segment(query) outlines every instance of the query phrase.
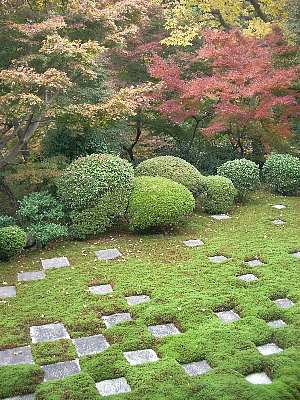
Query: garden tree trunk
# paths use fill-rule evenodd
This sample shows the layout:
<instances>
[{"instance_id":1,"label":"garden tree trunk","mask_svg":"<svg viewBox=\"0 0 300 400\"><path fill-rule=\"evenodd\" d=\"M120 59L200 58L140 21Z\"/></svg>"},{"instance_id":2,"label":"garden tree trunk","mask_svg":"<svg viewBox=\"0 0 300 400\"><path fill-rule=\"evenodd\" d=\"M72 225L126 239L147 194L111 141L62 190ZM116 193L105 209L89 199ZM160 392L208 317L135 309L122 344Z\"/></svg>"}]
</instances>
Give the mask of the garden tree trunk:
<instances>
[{"instance_id":1,"label":"garden tree trunk","mask_svg":"<svg viewBox=\"0 0 300 400\"><path fill-rule=\"evenodd\" d=\"M18 203L16 198L14 194L7 183L5 182L4 178L1 178L0 181L0 191L5 194L8 199L10 204L14 211L16 211L18 207Z\"/></svg>"},{"instance_id":2,"label":"garden tree trunk","mask_svg":"<svg viewBox=\"0 0 300 400\"><path fill-rule=\"evenodd\" d=\"M250 3L253 7L254 8L257 15L257 16L265 22L269 22L269 19L265 13L264 13L258 0L249 0Z\"/></svg>"},{"instance_id":3,"label":"garden tree trunk","mask_svg":"<svg viewBox=\"0 0 300 400\"><path fill-rule=\"evenodd\" d=\"M231 27L224 19L219 9L214 9L216 10L212 10L212 15L218 20L220 24L223 28L225 31L229 31L231 28Z\"/></svg>"},{"instance_id":4,"label":"garden tree trunk","mask_svg":"<svg viewBox=\"0 0 300 400\"><path fill-rule=\"evenodd\" d=\"M137 144L139 141L142 134L142 119L141 110L139 109L137 113L135 126L136 128L136 134L135 139L132 144L128 147L127 146L123 146L124 149L127 153L131 162L135 162L134 152L134 148Z\"/></svg>"}]
</instances>

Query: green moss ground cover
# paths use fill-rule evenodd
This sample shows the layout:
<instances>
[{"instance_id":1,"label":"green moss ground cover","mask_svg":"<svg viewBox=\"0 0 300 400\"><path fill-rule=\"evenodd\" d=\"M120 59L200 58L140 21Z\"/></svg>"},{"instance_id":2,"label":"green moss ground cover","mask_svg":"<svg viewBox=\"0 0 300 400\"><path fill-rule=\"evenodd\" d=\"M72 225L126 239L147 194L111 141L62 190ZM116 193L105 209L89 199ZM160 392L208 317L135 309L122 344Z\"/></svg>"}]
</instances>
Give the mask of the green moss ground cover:
<instances>
[{"instance_id":1,"label":"green moss ground cover","mask_svg":"<svg viewBox=\"0 0 300 400\"><path fill-rule=\"evenodd\" d=\"M39 365L74 359L75 351L71 340L32 345L32 351L37 366L12 366L0 368L0 398L37 391L37 400L95 400L100 398L95 388L95 382L125 376L132 389L132 393L109 397L110 399L155 400L291 400L299 399L300 355L300 261L290 255L300 248L300 203L297 197L279 197L257 192L245 206L234 209L232 220L216 221L203 214L197 214L182 228L169 235L160 234L145 236L122 234L87 242L63 243L47 250L32 252L8 263L1 263L1 284L17 284L17 297L0 301L0 350L31 344L29 326L62 321L72 338L103 333L112 346L101 354L80 358L81 374L59 381L43 383ZM40 270L40 258L67 256L71 263L71 268L47 271L46 280L16 283L16 272ZM147 348L153 348L161 359L157 362L140 366L129 366L122 352ZM182 333L174 337L155 340L147 330L148 325L174 322ZM213 368L208 374L193 378L186 375L180 364L206 359ZM100 316L129 310L135 320L107 329L102 322ZM94 251L103 248L117 248L124 254L123 258L108 262L96 261ZM270 385L252 385L245 380L245 375L264 370L274 382ZM232 308L240 315L241 319L225 326L213 312ZM272 341L285 350L279 354L263 357L255 347ZM95 296L88 291L88 285L112 283L114 291L111 295ZM125 296L144 293L151 297L151 302L132 307L128 307ZM296 305L288 309L280 309L271 300L288 296ZM191 249L182 245L183 240L200 238L206 243L203 247ZM282 329L272 329L265 321L283 319L288 325ZM260 280L248 283L240 281L237 276L253 272ZM212 264L207 257L222 254L230 258L223 264ZM243 262L258 256L265 264L259 267L249 267ZM279 217L286 221L284 226L274 226L271 221ZM272 203L288 205L283 211L271 208Z\"/></svg>"}]
</instances>

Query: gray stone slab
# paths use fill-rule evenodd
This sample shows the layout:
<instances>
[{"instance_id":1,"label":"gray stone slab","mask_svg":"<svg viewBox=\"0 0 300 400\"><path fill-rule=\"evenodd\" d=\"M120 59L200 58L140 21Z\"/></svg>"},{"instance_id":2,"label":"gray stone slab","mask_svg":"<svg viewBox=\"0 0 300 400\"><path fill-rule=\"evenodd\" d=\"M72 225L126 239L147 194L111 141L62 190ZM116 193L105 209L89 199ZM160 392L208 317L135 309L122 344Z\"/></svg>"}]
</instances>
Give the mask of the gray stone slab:
<instances>
[{"instance_id":1,"label":"gray stone slab","mask_svg":"<svg viewBox=\"0 0 300 400\"><path fill-rule=\"evenodd\" d=\"M260 354L265 355L270 355L279 353L283 351L283 349L279 347L274 343L267 343L267 344L259 346L257 346L257 350L258 350Z\"/></svg>"},{"instance_id":2,"label":"gray stone slab","mask_svg":"<svg viewBox=\"0 0 300 400\"><path fill-rule=\"evenodd\" d=\"M132 317L131 317L130 313L117 313L107 316L102 316L102 319L107 328L109 328L113 326L124 322L131 321L132 321Z\"/></svg>"},{"instance_id":3,"label":"gray stone slab","mask_svg":"<svg viewBox=\"0 0 300 400\"><path fill-rule=\"evenodd\" d=\"M192 376L196 376L204 374L208 372L211 368L207 361L205 360L201 360L203 361L189 363L187 364L182 365L182 366L188 375Z\"/></svg>"},{"instance_id":4,"label":"gray stone slab","mask_svg":"<svg viewBox=\"0 0 300 400\"><path fill-rule=\"evenodd\" d=\"M287 325L283 320L280 319L278 320L269 321L267 324L272 328L276 329L283 328Z\"/></svg>"},{"instance_id":5,"label":"gray stone slab","mask_svg":"<svg viewBox=\"0 0 300 400\"><path fill-rule=\"evenodd\" d=\"M286 298L281 298L283 299L277 299L273 301L275 304L281 308L289 308L293 306L294 304L290 299Z\"/></svg>"},{"instance_id":6,"label":"gray stone slab","mask_svg":"<svg viewBox=\"0 0 300 400\"><path fill-rule=\"evenodd\" d=\"M259 279L253 274L246 274L239 276L239 279L246 282L251 282L256 281Z\"/></svg>"},{"instance_id":7,"label":"gray stone slab","mask_svg":"<svg viewBox=\"0 0 300 400\"><path fill-rule=\"evenodd\" d=\"M276 204L278 205L274 205L271 207L279 210L281 210L286 208L286 206L281 204Z\"/></svg>"},{"instance_id":8,"label":"gray stone slab","mask_svg":"<svg viewBox=\"0 0 300 400\"><path fill-rule=\"evenodd\" d=\"M133 295L135 296L130 296L126 297L127 302L129 306L139 305L140 304L145 303L150 301L150 297L146 295Z\"/></svg>"},{"instance_id":9,"label":"gray stone slab","mask_svg":"<svg viewBox=\"0 0 300 400\"><path fill-rule=\"evenodd\" d=\"M89 287L89 291L94 294L99 295L104 295L113 293L113 289L111 285L110 284L107 284L103 285L93 286Z\"/></svg>"},{"instance_id":10,"label":"gray stone slab","mask_svg":"<svg viewBox=\"0 0 300 400\"><path fill-rule=\"evenodd\" d=\"M212 218L218 220L226 220L231 218L232 217L226 214L220 214L218 215L211 215Z\"/></svg>"},{"instance_id":11,"label":"gray stone slab","mask_svg":"<svg viewBox=\"0 0 300 400\"><path fill-rule=\"evenodd\" d=\"M177 335L181 333L180 332L173 322L168 324L164 324L160 325L149 326L148 329L153 335L154 336L158 338L164 337Z\"/></svg>"},{"instance_id":12,"label":"gray stone slab","mask_svg":"<svg viewBox=\"0 0 300 400\"><path fill-rule=\"evenodd\" d=\"M35 271L31 272L25 272L19 273L17 274L17 278L18 282L33 281L45 279L45 275L44 271Z\"/></svg>"},{"instance_id":13,"label":"gray stone slab","mask_svg":"<svg viewBox=\"0 0 300 400\"><path fill-rule=\"evenodd\" d=\"M228 260L228 258L222 255L215 255L217 256L213 256L209 257L209 259L211 262L219 264L224 262Z\"/></svg>"},{"instance_id":14,"label":"gray stone slab","mask_svg":"<svg viewBox=\"0 0 300 400\"><path fill-rule=\"evenodd\" d=\"M127 381L124 377L120 378L108 380L107 380L96 383L96 387L100 395L104 397L125 393L131 392L131 389Z\"/></svg>"},{"instance_id":15,"label":"gray stone slab","mask_svg":"<svg viewBox=\"0 0 300 400\"><path fill-rule=\"evenodd\" d=\"M91 336L89 337L85 337L74 339L73 340L78 356L81 357L94 354L100 353L104 351L110 346L108 342L104 336L100 334L98 335Z\"/></svg>"},{"instance_id":16,"label":"gray stone slab","mask_svg":"<svg viewBox=\"0 0 300 400\"><path fill-rule=\"evenodd\" d=\"M37 326L34 326L30 327L30 335L32 339L32 343L36 343L49 341L53 341L63 339L69 339L70 337L67 331L62 323L52 323L54 324L49 324Z\"/></svg>"},{"instance_id":17,"label":"gray stone slab","mask_svg":"<svg viewBox=\"0 0 300 400\"><path fill-rule=\"evenodd\" d=\"M219 319L223 321L223 322L227 324L235 321L240 320L240 318L238 314L233 310L229 310L229 311L216 312L215 314L219 317Z\"/></svg>"},{"instance_id":18,"label":"gray stone slab","mask_svg":"<svg viewBox=\"0 0 300 400\"><path fill-rule=\"evenodd\" d=\"M262 372L258 373L253 373L249 375L245 378L249 383L254 384L271 384L272 382L271 380L266 373Z\"/></svg>"},{"instance_id":19,"label":"gray stone slab","mask_svg":"<svg viewBox=\"0 0 300 400\"><path fill-rule=\"evenodd\" d=\"M292 253L293 258L294 257L300 259L300 251L296 251L298 252Z\"/></svg>"},{"instance_id":20,"label":"gray stone slab","mask_svg":"<svg viewBox=\"0 0 300 400\"><path fill-rule=\"evenodd\" d=\"M32 364L34 363L32 355L30 346L23 346L25 347L21 347L0 351L0 367L9 365L28 364Z\"/></svg>"},{"instance_id":21,"label":"gray stone slab","mask_svg":"<svg viewBox=\"0 0 300 400\"><path fill-rule=\"evenodd\" d=\"M256 258L245 262L245 264L251 267L255 267L263 265L263 263L260 259Z\"/></svg>"},{"instance_id":22,"label":"gray stone slab","mask_svg":"<svg viewBox=\"0 0 300 400\"><path fill-rule=\"evenodd\" d=\"M0 287L0 298L7 298L16 297L16 287L14 286L2 286L4 287Z\"/></svg>"},{"instance_id":23,"label":"gray stone slab","mask_svg":"<svg viewBox=\"0 0 300 400\"><path fill-rule=\"evenodd\" d=\"M157 355L154 350L150 349L145 349L143 350L131 351L123 353L124 357L126 358L130 365L134 365L132 366L158 361L159 359Z\"/></svg>"},{"instance_id":24,"label":"gray stone slab","mask_svg":"<svg viewBox=\"0 0 300 400\"><path fill-rule=\"evenodd\" d=\"M276 219L271 222L275 225L284 225L285 223L286 222L280 219Z\"/></svg>"},{"instance_id":25,"label":"gray stone slab","mask_svg":"<svg viewBox=\"0 0 300 400\"><path fill-rule=\"evenodd\" d=\"M10 398L4 399L5 400L35 400L36 398L35 394L30 394L26 395L23 395Z\"/></svg>"},{"instance_id":26,"label":"gray stone slab","mask_svg":"<svg viewBox=\"0 0 300 400\"><path fill-rule=\"evenodd\" d=\"M73 361L58 362L60 363L46 365L42 366L41 367L44 372L44 381L48 381L62 379L68 376L75 375L79 373L80 373L80 369L79 360L71 360Z\"/></svg>"},{"instance_id":27,"label":"gray stone slab","mask_svg":"<svg viewBox=\"0 0 300 400\"><path fill-rule=\"evenodd\" d=\"M95 252L96 256L98 260L110 260L118 258L122 256L122 253L117 249L107 249L103 250L100 250Z\"/></svg>"},{"instance_id":28,"label":"gray stone slab","mask_svg":"<svg viewBox=\"0 0 300 400\"><path fill-rule=\"evenodd\" d=\"M205 243L201 240L197 239L198 240L187 240L182 242L188 247L197 247L205 245L203 244Z\"/></svg>"},{"instance_id":29,"label":"gray stone slab","mask_svg":"<svg viewBox=\"0 0 300 400\"><path fill-rule=\"evenodd\" d=\"M56 257L58 258L45 259L41 260L43 269L46 270L51 269L55 269L60 268L69 267L70 265L69 261L67 257Z\"/></svg>"}]
</instances>

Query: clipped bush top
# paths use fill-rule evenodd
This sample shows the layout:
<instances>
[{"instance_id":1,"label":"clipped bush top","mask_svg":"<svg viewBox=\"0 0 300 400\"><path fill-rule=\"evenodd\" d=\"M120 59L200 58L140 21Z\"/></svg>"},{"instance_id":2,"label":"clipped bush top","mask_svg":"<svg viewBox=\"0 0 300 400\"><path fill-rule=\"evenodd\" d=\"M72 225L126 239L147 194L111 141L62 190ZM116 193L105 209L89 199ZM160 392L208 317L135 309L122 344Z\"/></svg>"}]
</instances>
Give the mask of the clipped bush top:
<instances>
[{"instance_id":1,"label":"clipped bush top","mask_svg":"<svg viewBox=\"0 0 300 400\"><path fill-rule=\"evenodd\" d=\"M200 196L200 202L206 212L211 213L225 213L233 207L235 198L237 194L237 191L234 186L231 180L225 177L221 176L207 176L206 179L206 189L204 193Z\"/></svg>"},{"instance_id":2,"label":"clipped bush top","mask_svg":"<svg viewBox=\"0 0 300 400\"><path fill-rule=\"evenodd\" d=\"M7 260L21 252L26 243L27 238L27 234L23 229L18 226L8 226L0 229L0 260Z\"/></svg>"}]
</instances>

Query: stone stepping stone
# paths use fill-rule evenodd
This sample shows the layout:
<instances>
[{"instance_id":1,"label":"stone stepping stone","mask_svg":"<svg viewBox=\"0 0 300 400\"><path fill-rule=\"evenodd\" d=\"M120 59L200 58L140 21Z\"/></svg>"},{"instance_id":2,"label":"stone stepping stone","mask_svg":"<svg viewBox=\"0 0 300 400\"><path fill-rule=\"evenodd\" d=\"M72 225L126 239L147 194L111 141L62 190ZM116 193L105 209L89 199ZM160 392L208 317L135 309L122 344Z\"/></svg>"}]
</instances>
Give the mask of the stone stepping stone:
<instances>
[{"instance_id":1,"label":"stone stepping stone","mask_svg":"<svg viewBox=\"0 0 300 400\"><path fill-rule=\"evenodd\" d=\"M300 251L296 251L298 252L292 253L293 258L294 257L300 259Z\"/></svg>"},{"instance_id":2,"label":"stone stepping stone","mask_svg":"<svg viewBox=\"0 0 300 400\"><path fill-rule=\"evenodd\" d=\"M217 256L213 256L209 257L209 260L214 263L221 264L219 263L223 263L228 260L228 258L222 255L215 255Z\"/></svg>"},{"instance_id":3,"label":"stone stepping stone","mask_svg":"<svg viewBox=\"0 0 300 400\"><path fill-rule=\"evenodd\" d=\"M188 247L197 247L205 245L203 244L205 243L201 240L187 240L182 242Z\"/></svg>"},{"instance_id":4,"label":"stone stepping stone","mask_svg":"<svg viewBox=\"0 0 300 400\"><path fill-rule=\"evenodd\" d=\"M29 394L27 395L23 395L10 398L4 399L5 400L35 400L35 394Z\"/></svg>"},{"instance_id":5,"label":"stone stepping stone","mask_svg":"<svg viewBox=\"0 0 300 400\"><path fill-rule=\"evenodd\" d=\"M226 214L220 214L218 215L211 215L212 218L216 220L224 220L231 219L231 216L230 216Z\"/></svg>"},{"instance_id":6,"label":"stone stepping stone","mask_svg":"<svg viewBox=\"0 0 300 400\"><path fill-rule=\"evenodd\" d=\"M104 397L125 393L127 393L131 392L131 389L126 379L127 378L122 377L120 378L102 381L98 383L96 383L96 387L100 395Z\"/></svg>"},{"instance_id":7,"label":"stone stepping stone","mask_svg":"<svg viewBox=\"0 0 300 400\"><path fill-rule=\"evenodd\" d=\"M94 294L97 295L104 295L113 293L113 289L111 285L110 284L107 284L103 285L93 286L89 287L89 291Z\"/></svg>"},{"instance_id":8,"label":"stone stepping stone","mask_svg":"<svg viewBox=\"0 0 300 400\"><path fill-rule=\"evenodd\" d=\"M32 355L30 346L23 346L25 347L21 347L9 349L1 351L0 352L0 367L9 365L28 364L32 364L34 363Z\"/></svg>"},{"instance_id":9,"label":"stone stepping stone","mask_svg":"<svg viewBox=\"0 0 300 400\"><path fill-rule=\"evenodd\" d=\"M234 322L235 321L240 320L240 316L233 310L229 310L229 311L216 312L215 314L217 315L219 319L225 323L225 324Z\"/></svg>"},{"instance_id":10,"label":"stone stepping stone","mask_svg":"<svg viewBox=\"0 0 300 400\"><path fill-rule=\"evenodd\" d=\"M67 257L58 257L56 258L46 259L42 259L41 261L43 269L45 270L62 268L71 266Z\"/></svg>"},{"instance_id":11,"label":"stone stepping stone","mask_svg":"<svg viewBox=\"0 0 300 400\"><path fill-rule=\"evenodd\" d=\"M272 382L271 380L265 372L262 372L258 373L253 373L249 375L245 378L249 383L254 384L271 384Z\"/></svg>"},{"instance_id":12,"label":"stone stepping stone","mask_svg":"<svg viewBox=\"0 0 300 400\"><path fill-rule=\"evenodd\" d=\"M25 272L19 273L17 274L17 278L18 282L33 281L45 279L45 275L44 271L36 271L32 272Z\"/></svg>"},{"instance_id":13,"label":"stone stepping stone","mask_svg":"<svg viewBox=\"0 0 300 400\"><path fill-rule=\"evenodd\" d=\"M102 316L102 319L107 328L113 327L113 326L124 322L131 321L132 321L132 317L131 317L130 313L118 313L107 316Z\"/></svg>"},{"instance_id":14,"label":"stone stepping stone","mask_svg":"<svg viewBox=\"0 0 300 400\"><path fill-rule=\"evenodd\" d=\"M271 222L275 225L284 225L285 223L286 222L280 219L276 219Z\"/></svg>"},{"instance_id":15,"label":"stone stepping stone","mask_svg":"<svg viewBox=\"0 0 300 400\"><path fill-rule=\"evenodd\" d=\"M89 336L91 337L85 337L74 339L72 340L75 346L78 356L81 357L95 354L100 353L106 350L106 349L110 347L109 343L103 335L99 334L100 335Z\"/></svg>"},{"instance_id":16,"label":"stone stepping stone","mask_svg":"<svg viewBox=\"0 0 300 400\"><path fill-rule=\"evenodd\" d=\"M267 322L268 325L272 328L276 329L283 328L287 325L283 320L279 319L280 320L275 320Z\"/></svg>"},{"instance_id":17,"label":"stone stepping stone","mask_svg":"<svg viewBox=\"0 0 300 400\"><path fill-rule=\"evenodd\" d=\"M32 343L36 343L49 341L53 341L63 339L70 339L70 337L67 331L62 323L52 323L54 324L50 324L35 326L30 327L30 335L32 339Z\"/></svg>"},{"instance_id":18,"label":"stone stepping stone","mask_svg":"<svg viewBox=\"0 0 300 400\"><path fill-rule=\"evenodd\" d=\"M160 325L149 326L148 329L153 336L159 338L163 337L172 336L180 334L180 332L173 322L168 324L164 324Z\"/></svg>"},{"instance_id":19,"label":"stone stepping stone","mask_svg":"<svg viewBox=\"0 0 300 400\"><path fill-rule=\"evenodd\" d=\"M288 308L292 307L294 304L294 302L287 298L283 298L281 299L277 299L272 302L274 303L281 308L285 309Z\"/></svg>"},{"instance_id":20,"label":"stone stepping stone","mask_svg":"<svg viewBox=\"0 0 300 400\"><path fill-rule=\"evenodd\" d=\"M129 306L132 306L142 304L150 301L150 297L147 295L132 295L134 296L130 296L126 297L127 302Z\"/></svg>"},{"instance_id":21,"label":"stone stepping stone","mask_svg":"<svg viewBox=\"0 0 300 400\"><path fill-rule=\"evenodd\" d=\"M286 206L281 204L276 204L278 205L274 205L271 207L279 210L281 210L286 208Z\"/></svg>"},{"instance_id":22,"label":"stone stepping stone","mask_svg":"<svg viewBox=\"0 0 300 400\"><path fill-rule=\"evenodd\" d=\"M260 259L256 258L254 259L250 259L252 260L245 261L245 264L251 267L255 267L263 265L263 263Z\"/></svg>"},{"instance_id":23,"label":"stone stepping stone","mask_svg":"<svg viewBox=\"0 0 300 400\"><path fill-rule=\"evenodd\" d=\"M117 249L107 249L103 250L100 250L95 252L96 256L98 260L110 260L118 258L122 256L122 253Z\"/></svg>"},{"instance_id":24,"label":"stone stepping stone","mask_svg":"<svg viewBox=\"0 0 300 400\"><path fill-rule=\"evenodd\" d=\"M241 281L250 282L256 281L259 279L253 274L246 274L239 276L239 278Z\"/></svg>"},{"instance_id":25,"label":"stone stepping stone","mask_svg":"<svg viewBox=\"0 0 300 400\"><path fill-rule=\"evenodd\" d=\"M125 352L123 354L125 358L126 358L130 365L134 366L137 365L141 365L147 363L158 361L159 359L157 355L154 350L150 349L144 349L146 350L141 350Z\"/></svg>"},{"instance_id":26,"label":"stone stepping stone","mask_svg":"<svg viewBox=\"0 0 300 400\"><path fill-rule=\"evenodd\" d=\"M279 353L283 351L283 349L279 347L274 343L267 343L267 344L259 346L256 347L260 354L265 355L265 356Z\"/></svg>"},{"instance_id":27,"label":"stone stepping stone","mask_svg":"<svg viewBox=\"0 0 300 400\"><path fill-rule=\"evenodd\" d=\"M202 361L189 363L187 364L183 364L182 366L186 372L189 376L198 376L207 373L211 368L207 361L205 360Z\"/></svg>"},{"instance_id":28,"label":"stone stepping stone","mask_svg":"<svg viewBox=\"0 0 300 400\"><path fill-rule=\"evenodd\" d=\"M7 298L16 297L16 287L14 286L2 286L4 287L0 287L0 298Z\"/></svg>"},{"instance_id":29,"label":"stone stepping stone","mask_svg":"<svg viewBox=\"0 0 300 400\"><path fill-rule=\"evenodd\" d=\"M74 361L70 361L60 362L55 364L51 364L42 366L41 367L44 372L44 381L48 381L62 379L68 376L75 375L79 373L80 373L81 369L80 370L79 360L72 360Z\"/></svg>"}]
</instances>

